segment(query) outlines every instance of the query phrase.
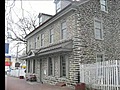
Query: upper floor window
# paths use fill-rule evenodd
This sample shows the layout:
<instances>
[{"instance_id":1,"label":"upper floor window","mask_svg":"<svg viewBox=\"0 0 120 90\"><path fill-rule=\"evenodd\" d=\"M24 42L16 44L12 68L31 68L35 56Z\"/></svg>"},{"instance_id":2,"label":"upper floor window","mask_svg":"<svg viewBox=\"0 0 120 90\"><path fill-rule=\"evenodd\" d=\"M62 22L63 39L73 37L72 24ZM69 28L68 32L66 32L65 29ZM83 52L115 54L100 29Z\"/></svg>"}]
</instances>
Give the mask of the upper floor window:
<instances>
[{"instance_id":1,"label":"upper floor window","mask_svg":"<svg viewBox=\"0 0 120 90\"><path fill-rule=\"evenodd\" d=\"M65 21L61 23L61 39L66 39L67 35L67 30L66 21Z\"/></svg>"},{"instance_id":2,"label":"upper floor window","mask_svg":"<svg viewBox=\"0 0 120 90\"><path fill-rule=\"evenodd\" d=\"M53 42L54 30L52 29L50 29L50 35L49 33L50 37L50 43L54 43Z\"/></svg>"},{"instance_id":3,"label":"upper floor window","mask_svg":"<svg viewBox=\"0 0 120 90\"><path fill-rule=\"evenodd\" d=\"M34 41L35 42L34 45L35 45L35 49L36 49L37 43L37 38L35 36Z\"/></svg>"},{"instance_id":4,"label":"upper floor window","mask_svg":"<svg viewBox=\"0 0 120 90\"><path fill-rule=\"evenodd\" d=\"M56 12L59 12L61 9L61 1L58 1L56 5Z\"/></svg>"},{"instance_id":5,"label":"upper floor window","mask_svg":"<svg viewBox=\"0 0 120 90\"><path fill-rule=\"evenodd\" d=\"M65 55L61 55L60 58L60 74L61 78L62 76L66 76L66 64Z\"/></svg>"},{"instance_id":6,"label":"upper floor window","mask_svg":"<svg viewBox=\"0 0 120 90\"><path fill-rule=\"evenodd\" d=\"M107 11L107 0L100 0L101 8L102 11Z\"/></svg>"},{"instance_id":7,"label":"upper floor window","mask_svg":"<svg viewBox=\"0 0 120 90\"><path fill-rule=\"evenodd\" d=\"M98 39L102 40L103 38L103 30L102 21L95 18L94 21L94 26L95 34L95 38Z\"/></svg>"},{"instance_id":8,"label":"upper floor window","mask_svg":"<svg viewBox=\"0 0 120 90\"><path fill-rule=\"evenodd\" d=\"M29 49L31 49L31 41L29 41L28 46L29 44Z\"/></svg>"},{"instance_id":9,"label":"upper floor window","mask_svg":"<svg viewBox=\"0 0 120 90\"><path fill-rule=\"evenodd\" d=\"M45 45L44 44L44 34L41 34L41 46Z\"/></svg>"},{"instance_id":10,"label":"upper floor window","mask_svg":"<svg viewBox=\"0 0 120 90\"><path fill-rule=\"evenodd\" d=\"M48 75L53 75L53 69L52 58L50 56L48 59Z\"/></svg>"}]
</instances>

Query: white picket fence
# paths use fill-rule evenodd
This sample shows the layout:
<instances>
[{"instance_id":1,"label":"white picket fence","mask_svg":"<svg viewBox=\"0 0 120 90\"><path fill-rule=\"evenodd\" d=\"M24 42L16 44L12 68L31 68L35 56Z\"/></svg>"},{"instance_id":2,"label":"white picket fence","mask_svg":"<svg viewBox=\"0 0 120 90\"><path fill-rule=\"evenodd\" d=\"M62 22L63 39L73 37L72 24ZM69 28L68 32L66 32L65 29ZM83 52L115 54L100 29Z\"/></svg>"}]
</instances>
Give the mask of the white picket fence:
<instances>
[{"instance_id":1,"label":"white picket fence","mask_svg":"<svg viewBox=\"0 0 120 90\"><path fill-rule=\"evenodd\" d=\"M25 79L25 71L24 73L25 69L14 69L16 70L11 70L9 74L11 76L17 77L22 76L24 76Z\"/></svg>"},{"instance_id":2,"label":"white picket fence","mask_svg":"<svg viewBox=\"0 0 120 90\"><path fill-rule=\"evenodd\" d=\"M80 82L86 83L89 86L95 88L99 90L120 90L120 60L108 60L110 61L99 62L91 64L80 64Z\"/></svg>"}]
</instances>

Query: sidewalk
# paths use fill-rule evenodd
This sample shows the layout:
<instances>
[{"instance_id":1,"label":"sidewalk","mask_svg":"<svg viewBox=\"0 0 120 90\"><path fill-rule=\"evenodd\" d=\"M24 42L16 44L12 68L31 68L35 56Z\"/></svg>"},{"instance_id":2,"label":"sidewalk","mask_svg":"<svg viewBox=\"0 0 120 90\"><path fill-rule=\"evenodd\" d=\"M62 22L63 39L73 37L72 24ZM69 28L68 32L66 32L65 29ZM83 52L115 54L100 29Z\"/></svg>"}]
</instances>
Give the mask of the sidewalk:
<instances>
[{"instance_id":1,"label":"sidewalk","mask_svg":"<svg viewBox=\"0 0 120 90\"><path fill-rule=\"evenodd\" d=\"M66 86L62 87L53 85L45 84L43 84L35 82L29 82L24 79L15 78L16 77L14 77L9 76L5 77L5 90L75 90Z\"/></svg>"}]
</instances>

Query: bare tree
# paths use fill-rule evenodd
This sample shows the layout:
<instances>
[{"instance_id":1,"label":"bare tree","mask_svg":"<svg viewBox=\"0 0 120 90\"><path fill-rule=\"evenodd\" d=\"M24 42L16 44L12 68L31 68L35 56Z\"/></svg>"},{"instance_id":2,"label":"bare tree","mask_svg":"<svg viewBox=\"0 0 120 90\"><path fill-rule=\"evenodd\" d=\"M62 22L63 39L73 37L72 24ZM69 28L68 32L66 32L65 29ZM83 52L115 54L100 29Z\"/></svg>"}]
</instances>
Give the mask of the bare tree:
<instances>
[{"instance_id":1,"label":"bare tree","mask_svg":"<svg viewBox=\"0 0 120 90\"><path fill-rule=\"evenodd\" d=\"M7 14L5 14L7 18L6 19L6 24L7 22L6 29L7 27L7 32L9 32L9 34L11 33L11 37L10 35L8 35L5 36L8 38L12 41L16 41L26 43L26 40L24 38L25 36L37 27L37 22L36 24L37 20L37 15L33 15L26 11L28 15L25 17L24 15L24 11L25 11L22 6L22 0L21 1L21 7L20 7L22 11L22 17L21 17L17 14L16 13L13 8L15 5L15 0L13 0L13 2L9 5L6 4L6 6L5 13ZM12 10L17 17L18 19L17 23L16 20L15 22L12 16L11 12ZM7 1L6 3L8 3ZM10 9L7 9L8 8ZM7 11L8 10L10 11Z\"/></svg>"},{"instance_id":2,"label":"bare tree","mask_svg":"<svg viewBox=\"0 0 120 90\"><path fill-rule=\"evenodd\" d=\"M8 31L12 34L12 37L9 37L9 35L6 37L12 40L13 41L17 41L26 42L24 38L25 36L37 27L36 20L37 19L35 16L33 20L32 18L34 17L25 17L23 18L19 18L19 21L17 22L13 22L13 20L7 20L8 24L7 27Z\"/></svg>"}]
</instances>

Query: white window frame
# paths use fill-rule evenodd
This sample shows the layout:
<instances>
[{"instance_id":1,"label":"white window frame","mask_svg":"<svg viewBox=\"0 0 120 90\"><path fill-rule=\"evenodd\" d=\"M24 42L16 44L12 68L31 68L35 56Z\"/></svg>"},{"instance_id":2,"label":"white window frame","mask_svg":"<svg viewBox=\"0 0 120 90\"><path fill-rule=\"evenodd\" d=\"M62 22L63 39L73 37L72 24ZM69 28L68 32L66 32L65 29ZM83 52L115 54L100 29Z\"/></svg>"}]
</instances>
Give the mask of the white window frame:
<instances>
[{"instance_id":1,"label":"white window frame","mask_svg":"<svg viewBox=\"0 0 120 90\"><path fill-rule=\"evenodd\" d=\"M94 18L94 29L95 39L102 40L104 40L103 35L103 21L96 18ZM99 29L96 25L96 23L100 23L100 27ZM99 33L100 31L99 36L98 38L97 31L100 30Z\"/></svg>"},{"instance_id":2,"label":"white window frame","mask_svg":"<svg viewBox=\"0 0 120 90\"><path fill-rule=\"evenodd\" d=\"M66 39L67 37L67 26L66 21L62 21L61 26L61 39ZM65 27L63 27L64 25L62 24L65 24Z\"/></svg>"},{"instance_id":3,"label":"white window frame","mask_svg":"<svg viewBox=\"0 0 120 90\"><path fill-rule=\"evenodd\" d=\"M100 0L101 11L103 11L108 12L107 1L108 0ZM103 10L103 8L104 8L104 9Z\"/></svg>"}]
</instances>

